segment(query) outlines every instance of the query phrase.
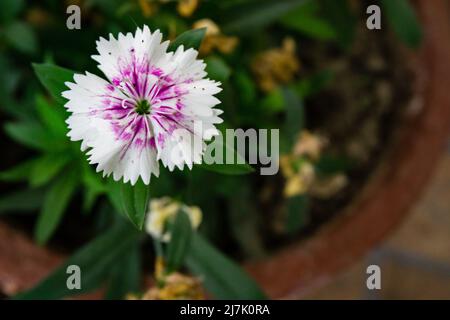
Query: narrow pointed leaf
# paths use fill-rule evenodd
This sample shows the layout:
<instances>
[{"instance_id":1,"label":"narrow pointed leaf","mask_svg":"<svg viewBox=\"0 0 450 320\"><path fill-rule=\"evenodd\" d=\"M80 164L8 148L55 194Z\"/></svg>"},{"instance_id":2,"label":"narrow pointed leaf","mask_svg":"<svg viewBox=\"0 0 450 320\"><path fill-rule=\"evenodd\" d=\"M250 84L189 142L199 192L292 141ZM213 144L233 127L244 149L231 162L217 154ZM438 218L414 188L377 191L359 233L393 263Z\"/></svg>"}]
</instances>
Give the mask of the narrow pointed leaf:
<instances>
[{"instance_id":1,"label":"narrow pointed leaf","mask_svg":"<svg viewBox=\"0 0 450 320\"><path fill-rule=\"evenodd\" d=\"M222 150L223 159L222 159L224 163L207 163L204 161L198 166L207 170L222 174L233 175L239 175L248 174L254 172L254 168L245 162L245 160L230 143L225 143L219 139L210 143L207 147L205 154L216 155L214 149L218 151ZM233 163L227 164L226 159L227 154L230 155L232 154L234 159Z\"/></svg>"},{"instance_id":2,"label":"narrow pointed leaf","mask_svg":"<svg viewBox=\"0 0 450 320\"><path fill-rule=\"evenodd\" d=\"M20 212L20 213L33 211L38 209L42 205L44 194L43 190L37 189L27 189L6 194L0 197L0 215L13 212L15 213Z\"/></svg>"},{"instance_id":3,"label":"narrow pointed leaf","mask_svg":"<svg viewBox=\"0 0 450 320\"><path fill-rule=\"evenodd\" d=\"M118 263L113 266L108 284L108 289L105 295L105 299L125 299L127 294L131 293L135 293L139 291L141 283L141 260L138 243L137 241L135 246L130 246Z\"/></svg>"},{"instance_id":4,"label":"narrow pointed leaf","mask_svg":"<svg viewBox=\"0 0 450 320\"><path fill-rule=\"evenodd\" d=\"M48 150L55 146L51 137L47 131L43 127L43 126L36 122L26 121L21 122L7 123L5 126L5 130L8 135L13 139L18 142L26 146L34 149L43 150Z\"/></svg>"},{"instance_id":5,"label":"narrow pointed leaf","mask_svg":"<svg viewBox=\"0 0 450 320\"><path fill-rule=\"evenodd\" d=\"M179 211L176 216L174 221L171 227L171 239L168 245L166 261L167 265L167 271L170 272L176 271L183 263L187 252L190 246L191 237L192 233L192 229L190 220L186 213Z\"/></svg>"},{"instance_id":6,"label":"narrow pointed leaf","mask_svg":"<svg viewBox=\"0 0 450 320\"><path fill-rule=\"evenodd\" d=\"M208 73L208 77L214 80L223 82L227 81L230 76L232 72L230 68L223 59L217 56L212 56L205 59L206 65L206 72Z\"/></svg>"},{"instance_id":7,"label":"narrow pointed leaf","mask_svg":"<svg viewBox=\"0 0 450 320\"><path fill-rule=\"evenodd\" d=\"M408 0L383 0L381 3L387 18L394 31L401 40L411 48L416 48L420 45L422 38L422 30L416 15L412 6Z\"/></svg>"},{"instance_id":8,"label":"narrow pointed leaf","mask_svg":"<svg viewBox=\"0 0 450 320\"><path fill-rule=\"evenodd\" d=\"M37 51L38 47L38 43L36 35L34 29L28 24L24 22L17 20L9 24L2 30L5 37L11 46L21 52L28 54L33 54Z\"/></svg>"},{"instance_id":9,"label":"narrow pointed leaf","mask_svg":"<svg viewBox=\"0 0 450 320\"><path fill-rule=\"evenodd\" d=\"M189 48L193 48L197 50L198 50L204 37L206 32L206 28L203 28L199 29L195 29L187 31L178 36L175 40L170 43L168 50L171 51L176 51L177 48L181 45L183 45L185 50Z\"/></svg>"},{"instance_id":10,"label":"narrow pointed leaf","mask_svg":"<svg viewBox=\"0 0 450 320\"><path fill-rule=\"evenodd\" d=\"M3 181L15 182L18 181L24 181L28 180L29 177L37 160L36 159L32 159L21 163L15 166L4 171L0 171L0 180Z\"/></svg>"},{"instance_id":11,"label":"narrow pointed leaf","mask_svg":"<svg viewBox=\"0 0 450 320\"><path fill-rule=\"evenodd\" d=\"M226 257L199 234L193 233L191 241L191 245L186 258L186 266L196 275L202 278L205 288L217 299L266 299L265 295L254 281L235 263Z\"/></svg>"},{"instance_id":12,"label":"narrow pointed leaf","mask_svg":"<svg viewBox=\"0 0 450 320\"><path fill-rule=\"evenodd\" d=\"M229 12L225 13L224 18L226 22L223 28L225 33L249 34L268 25L278 19L285 14L295 9L304 4L308 0L251 0L243 3L242 5L233 7Z\"/></svg>"},{"instance_id":13,"label":"narrow pointed leaf","mask_svg":"<svg viewBox=\"0 0 450 320\"><path fill-rule=\"evenodd\" d=\"M35 239L40 244L45 244L50 238L59 225L70 200L76 189L78 182L77 178L74 172L72 170L69 174L60 176L53 184L45 197L44 203L35 228Z\"/></svg>"},{"instance_id":14,"label":"narrow pointed leaf","mask_svg":"<svg viewBox=\"0 0 450 320\"><path fill-rule=\"evenodd\" d=\"M67 126L65 122L66 118L65 110L58 105L49 103L43 96L38 96L36 99L36 109L39 116L42 122L48 130L50 130L53 135L67 139L66 136L68 130Z\"/></svg>"},{"instance_id":15,"label":"narrow pointed leaf","mask_svg":"<svg viewBox=\"0 0 450 320\"><path fill-rule=\"evenodd\" d=\"M62 154L46 154L40 158L36 160L36 161L30 174L30 183L32 187L40 186L48 182L60 172L63 168L70 160L69 156Z\"/></svg>"},{"instance_id":16,"label":"narrow pointed leaf","mask_svg":"<svg viewBox=\"0 0 450 320\"><path fill-rule=\"evenodd\" d=\"M289 152L292 148L300 132L304 127L304 121L305 123L304 114L304 107L303 102L297 93L293 89L287 88L283 90L284 99L286 106L286 119L282 133L284 136L287 144L283 146L286 152Z\"/></svg>"},{"instance_id":17,"label":"narrow pointed leaf","mask_svg":"<svg viewBox=\"0 0 450 320\"><path fill-rule=\"evenodd\" d=\"M34 70L40 81L53 97L56 101L60 103L64 103L65 101L61 94L64 91L68 90L64 82L69 82L73 81L73 77L76 72L51 64L45 63L43 64L33 64Z\"/></svg>"},{"instance_id":18,"label":"narrow pointed leaf","mask_svg":"<svg viewBox=\"0 0 450 320\"><path fill-rule=\"evenodd\" d=\"M20 294L14 299L57 299L73 295L89 292L98 287L106 280L112 267L122 260L124 256L132 247L136 245L140 235L128 224L124 223L120 223L110 229L87 244L79 250L46 278L29 291ZM67 284L68 276L67 267L71 265L75 265L79 267L81 271L81 288L74 290L68 289Z\"/></svg>"},{"instance_id":19,"label":"narrow pointed leaf","mask_svg":"<svg viewBox=\"0 0 450 320\"><path fill-rule=\"evenodd\" d=\"M150 196L149 191L149 187L140 180L138 180L134 186L128 183L121 184L121 198L122 206L123 210L134 225L140 230L142 229L147 211L148 204Z\"/></svg>"}]
</instances>

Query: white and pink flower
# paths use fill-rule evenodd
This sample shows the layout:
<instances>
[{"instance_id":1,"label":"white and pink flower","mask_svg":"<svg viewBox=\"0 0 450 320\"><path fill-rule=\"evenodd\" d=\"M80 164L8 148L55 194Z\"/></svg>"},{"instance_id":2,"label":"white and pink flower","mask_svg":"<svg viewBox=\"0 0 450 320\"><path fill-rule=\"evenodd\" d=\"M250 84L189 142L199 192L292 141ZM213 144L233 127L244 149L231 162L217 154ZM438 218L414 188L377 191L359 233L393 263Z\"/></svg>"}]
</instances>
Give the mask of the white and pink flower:
<instances>
[{"instance_id":1,"label":"white and pink flower","mask_svg":"<svg viewBox=\"0 0 450 320\"><path fill-rule=\"evenodd\" d=\"M206 78L205 63L197 58L198 51L191 49L184 50L182 45L174 52L167 52L169 41L162 42L162 35L158 30L152 33L145 25L142 31L139 27L134 35L130 33L124 35L120 33L117 40L110 33L109 40L102 38L97 42L98 55L93 56L108 81L90 73L74 75L74 83L66 82L70 90L61 93L68 101L64 106L72 113L67 121L70 131L68 135L73 141L82 141L81 149L87 152L91 164L97 164L97 172L102 171L104 176L113 175L113 179L135 184L139 177L148 185L152 174L159 176L159 160L172 171L176 167L182 170L185 164L191 169L194 163L201 163L206 141L210 139L217 131L214 125L221 122L221 110L214 108L220 102L214 95L221 91L220 83ZM200 139L201 143L193 146L191 142Z\"/></svg>"}]
</instances>

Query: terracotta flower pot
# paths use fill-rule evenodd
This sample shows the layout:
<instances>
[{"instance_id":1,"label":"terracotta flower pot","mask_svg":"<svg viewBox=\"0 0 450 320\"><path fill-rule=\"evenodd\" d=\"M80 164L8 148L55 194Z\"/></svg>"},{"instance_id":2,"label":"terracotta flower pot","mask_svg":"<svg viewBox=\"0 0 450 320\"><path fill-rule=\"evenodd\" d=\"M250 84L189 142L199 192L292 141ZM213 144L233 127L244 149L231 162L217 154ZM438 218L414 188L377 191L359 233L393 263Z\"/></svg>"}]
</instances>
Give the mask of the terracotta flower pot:
<instances>
[{"instance_id":1,"label":"terracotta flower pot","mask_svg":"<svg viewBox=\"0 0 450 320\"><path fill-rule=\"evenodd\" d=\"M246 264L247 269L270 295L275 298L299 298L313 288L324 284L338 272L348 267L377 244L402 221L423 190L446 143L450 132L450 96L449 92L450 68L450 15L446 0L421 0L416 3L424 29L424 41L422 49L416 57L417 83L415 96L410 107L410 112L399 125L399 131L378 169L364 189L346 210L320 229L312 238L286 248L266 261Z\"/></svg>"},{"instance_id":2,"label":"terracotta flower pot","mask_svg":"<svg viewBox=\"0 0 450 320\"><path fill-rule=\"evenodd\" d=\"M424 28L424 44L416 59L418 72L416 96L408 114L399 125L398 136L392 142L381 164L364 189L346 210L321 228L315 235L308 239L285 248L267 260L249 263L244 266L272 298L289 298L300 297L311 289L322 284L361 257L380 241L401 222L423 189L447 140L450 129L450 86L447 81L450 77L450 14L445 0L419 0L417 5ZM10 295L33 286L65 259L56 253L36 245L25 235L0 222L0 292Z\"/></svg>"}]
</instances>

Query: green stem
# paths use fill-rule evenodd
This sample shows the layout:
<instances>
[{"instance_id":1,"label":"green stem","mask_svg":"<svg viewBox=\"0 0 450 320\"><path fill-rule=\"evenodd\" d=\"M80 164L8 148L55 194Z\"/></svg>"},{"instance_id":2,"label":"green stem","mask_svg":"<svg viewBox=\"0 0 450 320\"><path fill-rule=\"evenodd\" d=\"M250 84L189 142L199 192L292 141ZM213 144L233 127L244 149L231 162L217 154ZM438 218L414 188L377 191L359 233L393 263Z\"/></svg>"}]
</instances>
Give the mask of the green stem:
<instances>
[{"instance_id":1,"label":"green stem","mask_svg":"<svg viewBox=\"0 0 450 320\"><path fill-rule=\"evenodd\" d=\"M158 239L153 238L153 243L156 255L158 256L156 257L164 257L164 253L163 249L162 244Z\"/></svg>"}]
</instances>

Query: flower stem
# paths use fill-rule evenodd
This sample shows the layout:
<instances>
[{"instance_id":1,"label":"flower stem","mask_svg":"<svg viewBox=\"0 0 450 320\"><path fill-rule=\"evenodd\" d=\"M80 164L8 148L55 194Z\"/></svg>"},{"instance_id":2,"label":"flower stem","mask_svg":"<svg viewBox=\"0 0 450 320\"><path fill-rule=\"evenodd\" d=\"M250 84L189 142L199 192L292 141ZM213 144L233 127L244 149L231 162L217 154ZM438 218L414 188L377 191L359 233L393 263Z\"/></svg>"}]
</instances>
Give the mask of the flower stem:
<instances>
[{"instance_id":1,"label":"flower stem","mask_svg":"<svg viewBox=\"0 0 450 320\"><path fill-rule=\"evenodd\" d=\"M164 253L163 248L161 242L157 239L153 238L153 243L156 255L156 256L161 258L164 257Z\"/></svg>"}]
</instances>

